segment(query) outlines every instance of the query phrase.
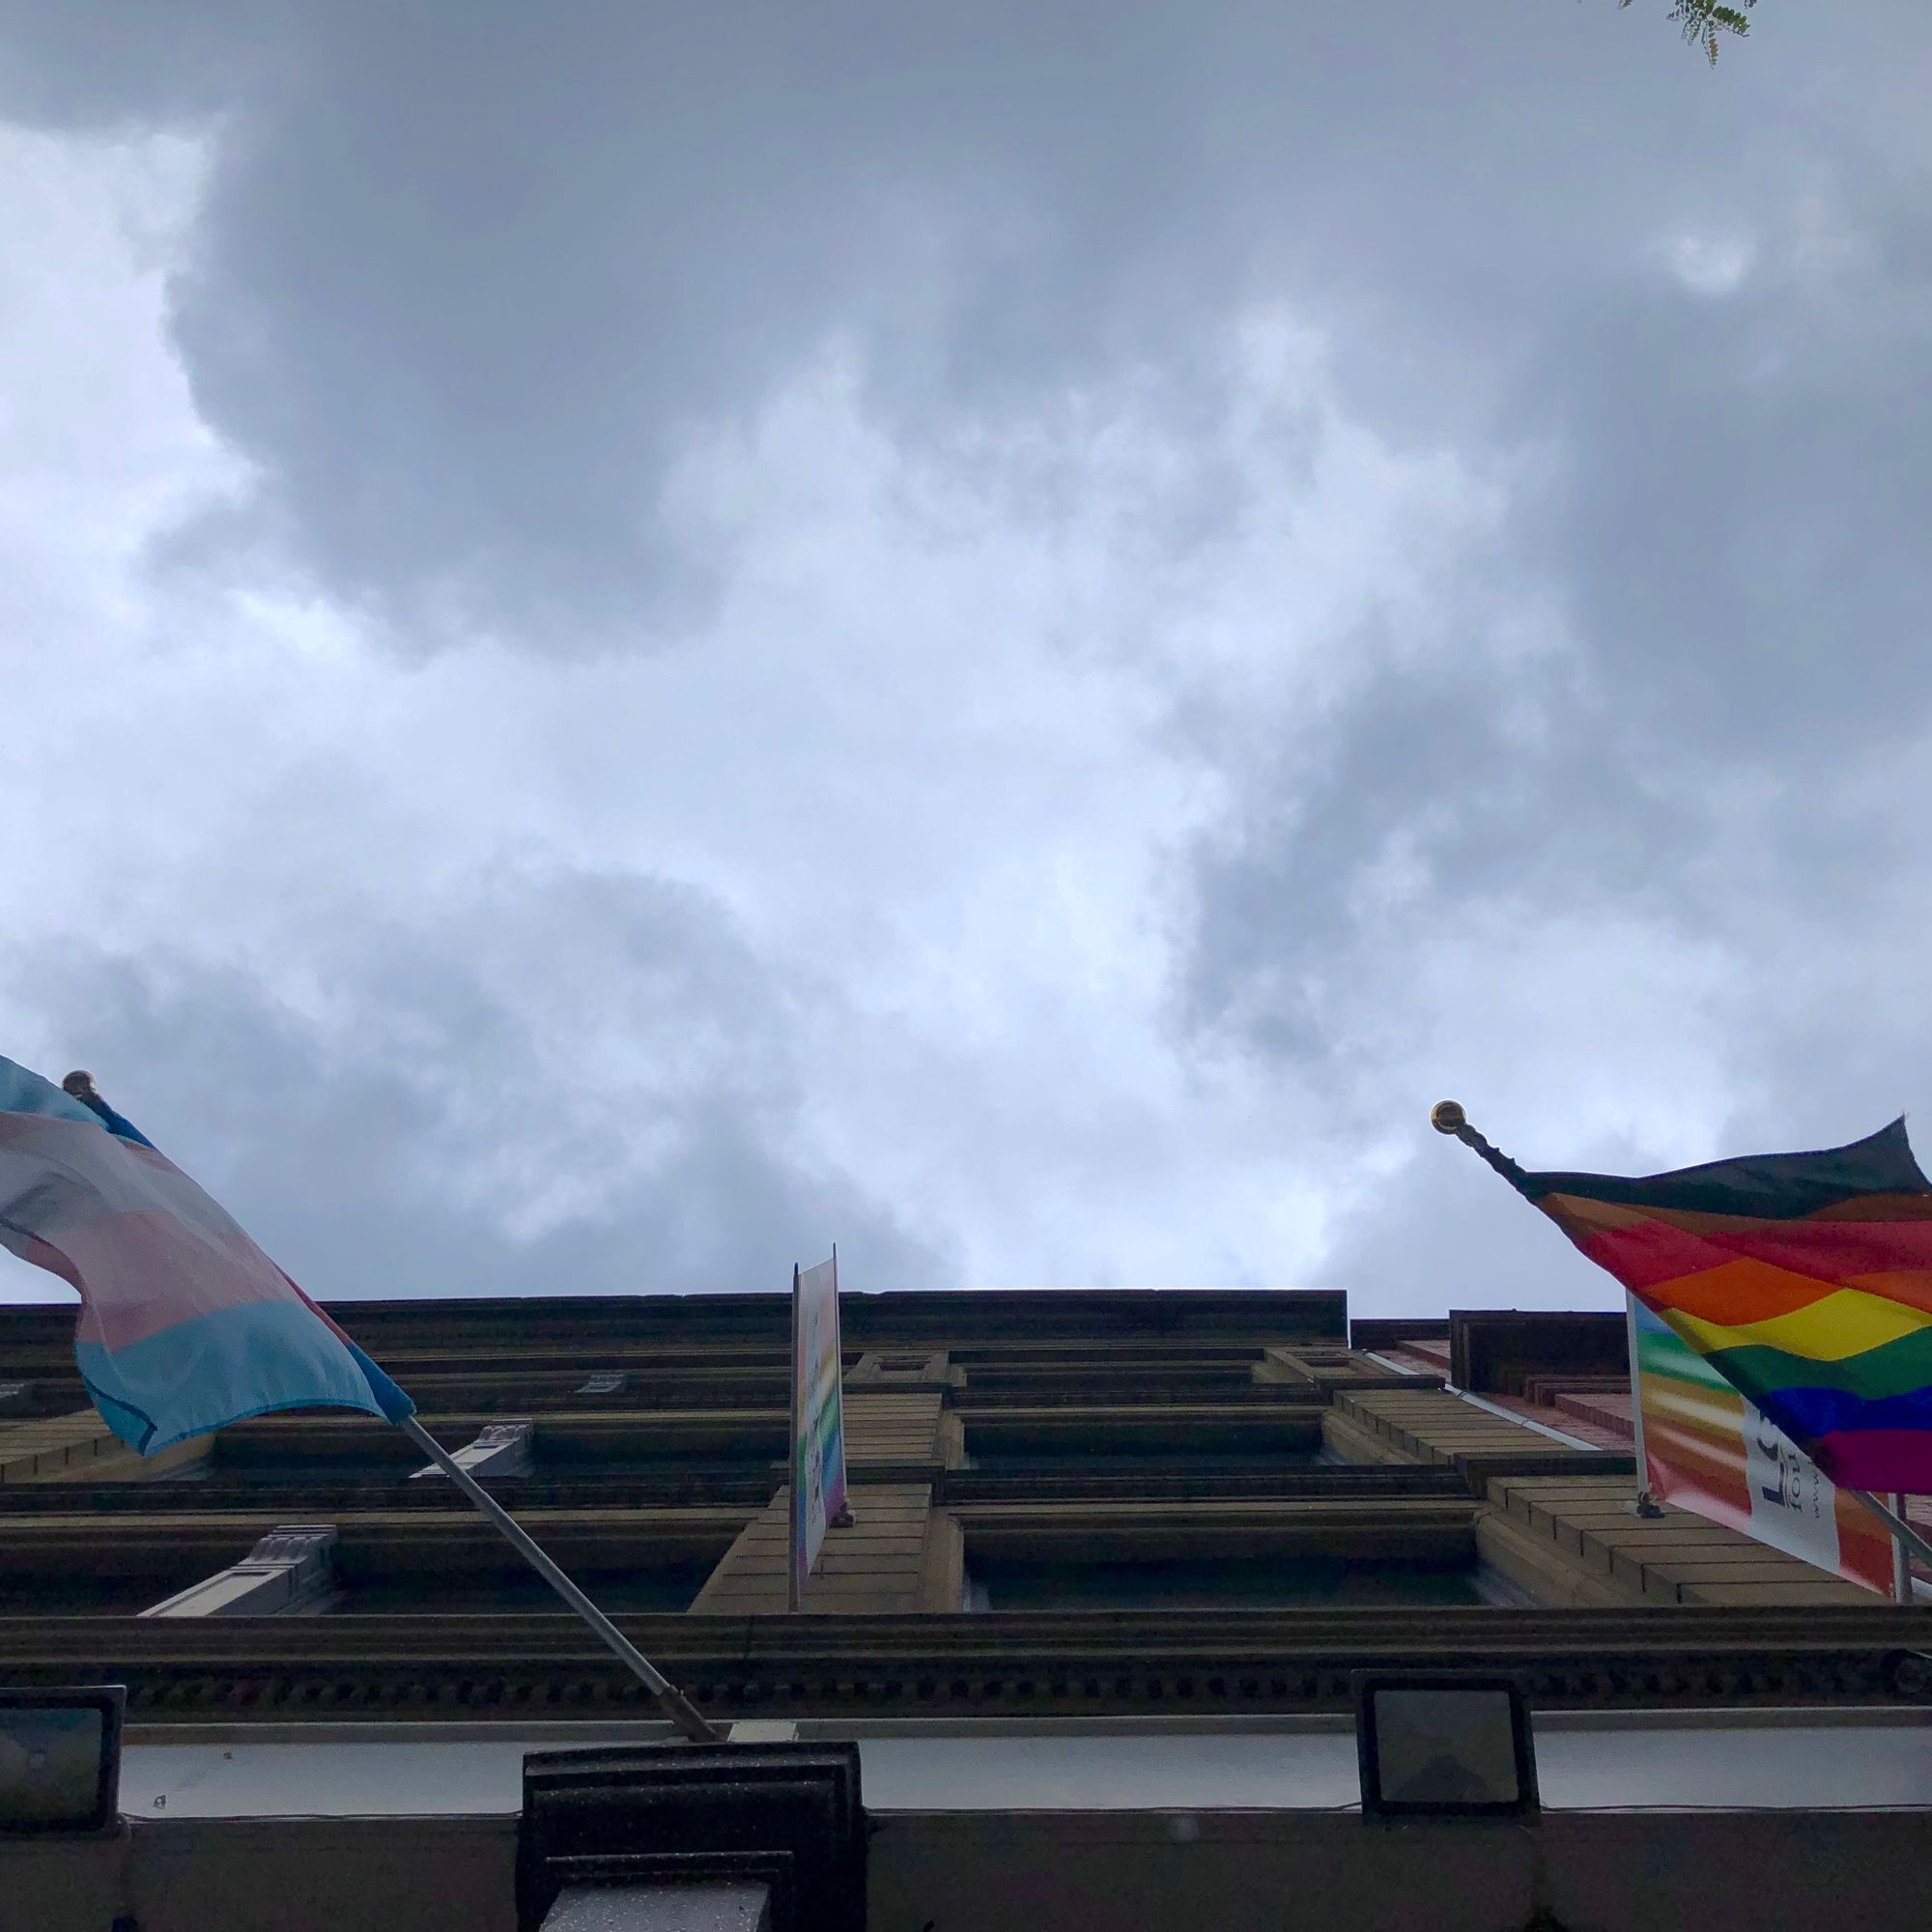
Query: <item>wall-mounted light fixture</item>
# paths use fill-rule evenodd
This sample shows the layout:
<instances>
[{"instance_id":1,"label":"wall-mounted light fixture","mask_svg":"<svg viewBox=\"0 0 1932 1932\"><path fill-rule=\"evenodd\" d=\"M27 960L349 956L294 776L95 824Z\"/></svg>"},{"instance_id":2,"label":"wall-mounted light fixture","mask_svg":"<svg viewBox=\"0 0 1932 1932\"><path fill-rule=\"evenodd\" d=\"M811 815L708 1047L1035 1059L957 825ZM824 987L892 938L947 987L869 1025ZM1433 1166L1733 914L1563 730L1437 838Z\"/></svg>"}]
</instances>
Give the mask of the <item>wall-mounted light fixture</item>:
<instances>
[{"instance_id":1,"label":"wall-mounted light fixture","mask_svg":"<svg viewBox=\"0 0 1932 1932\"><path fill-rule=\"evenodd\" d=\"M1353 1679L1363 1814L1367 1817L1513 1816L1536 1811L1539 1804L1527 1705L1515 1680L1460 1673L1364 1672Z\"/></svg>"},{"instance_id":2,"label":"wall-mounted light fixture","mask_svg":"<svg viewBox=\"0 0 1932 1932\"><path fill-rule=\"evenodd\" d=\"M105 1830L117 1822L122 1733L126 1694L123 1686L35 1689L0 1688L0 1833L87 1833Z\"/></svg>"}]
</instances>

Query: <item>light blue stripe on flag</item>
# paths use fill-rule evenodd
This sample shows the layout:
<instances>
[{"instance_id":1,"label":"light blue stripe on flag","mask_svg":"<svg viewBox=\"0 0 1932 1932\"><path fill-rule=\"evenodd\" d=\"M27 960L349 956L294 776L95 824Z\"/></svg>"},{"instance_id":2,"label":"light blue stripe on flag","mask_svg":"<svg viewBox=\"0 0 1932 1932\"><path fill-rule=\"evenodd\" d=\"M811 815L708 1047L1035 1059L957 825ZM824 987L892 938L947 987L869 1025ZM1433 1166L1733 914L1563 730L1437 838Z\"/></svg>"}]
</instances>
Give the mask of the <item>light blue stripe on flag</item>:
<instances>
[{"instance_id":1,"label":"light blue stripe on flag","mask_svg":"<svg viewBox=\"0 0 1932 1932\"><path fill-rule=\"evenodd\" d=\"M248 1416L311 1406L348 1406L391 1421L412 1412L410 1401L365 1355L300 1301L252 1303L210 1312L111 1351L97 1344L77 1342L76 1355L81 1374L109 1426L145 1455Z\"/></svg>"}]
</instances>

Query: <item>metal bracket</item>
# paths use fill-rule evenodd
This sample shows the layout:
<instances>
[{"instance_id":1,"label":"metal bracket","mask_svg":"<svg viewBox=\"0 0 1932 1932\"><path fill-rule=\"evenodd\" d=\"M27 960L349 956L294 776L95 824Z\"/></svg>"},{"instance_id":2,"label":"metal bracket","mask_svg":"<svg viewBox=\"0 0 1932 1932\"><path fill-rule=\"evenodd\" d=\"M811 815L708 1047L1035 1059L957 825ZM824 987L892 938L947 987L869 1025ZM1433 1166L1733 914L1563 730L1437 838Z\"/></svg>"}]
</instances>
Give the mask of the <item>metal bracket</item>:
<instances>
[{"instance_id":1,"label":"metal bracket","mask_svg":"<svg viewBox=\"0 0 1932 1932\"><path fill-rule=\"evenodd\" d=\"M534 1423L524 1418L486 1425L469 1444L454 1453L451 1460L478 1480L527 1477L533 1471ZM443 1470L432 1463L412 1472L411 1480L445 1479Z\"/></svg>"},{"instance_id":2,"label":"metal bracket","mask_svg":"<svg viewBox=\"0 0 1932 1932\"><path fill-rule=\"evenodd\" d=\"M139 1613L146 1619L273 1614L309 1604L327 1595L333 1586L337 1530L334 1525L281 1525L260 1538L247 1557Z\"/></svg>"}]
</instances>

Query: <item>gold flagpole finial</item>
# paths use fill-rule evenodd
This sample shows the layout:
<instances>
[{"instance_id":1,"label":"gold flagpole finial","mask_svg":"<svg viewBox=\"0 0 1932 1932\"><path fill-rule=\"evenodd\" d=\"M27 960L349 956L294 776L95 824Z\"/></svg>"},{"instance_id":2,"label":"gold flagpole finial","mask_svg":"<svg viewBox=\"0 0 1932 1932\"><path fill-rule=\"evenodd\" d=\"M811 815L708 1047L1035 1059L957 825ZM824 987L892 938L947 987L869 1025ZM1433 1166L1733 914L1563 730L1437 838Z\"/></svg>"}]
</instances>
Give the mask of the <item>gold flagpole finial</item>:
<instances>
[{"instance_id":1,"label":"gold flagpole finial","mask_svg":"<svg viewBox=\"0 0 1932 1932\"><path fill-rule=\"evenodd\" d=\"M1464 1108L1455 1099L1436 1102L1430 1112L1431 1124L1440 1133L1456 1138L1474 1151L1498 1174L1514 1185L1521 1186L1524 1173L1516 1162L1498 1151L1468 1122Z\"/></svg>"},{"instance_id":2,"label":"gold flagpole finial","mask_svg":"<svg viewBox=\"0 0 1932 1932\"><path fill-rule=\"evenodd\" d=\"M66 1074L61 1083L63 1090L72 1097L84 1100L98 1098L99 1094L92 1074L85 1069L75 1069Z\"/></svg>"}]
</instances>

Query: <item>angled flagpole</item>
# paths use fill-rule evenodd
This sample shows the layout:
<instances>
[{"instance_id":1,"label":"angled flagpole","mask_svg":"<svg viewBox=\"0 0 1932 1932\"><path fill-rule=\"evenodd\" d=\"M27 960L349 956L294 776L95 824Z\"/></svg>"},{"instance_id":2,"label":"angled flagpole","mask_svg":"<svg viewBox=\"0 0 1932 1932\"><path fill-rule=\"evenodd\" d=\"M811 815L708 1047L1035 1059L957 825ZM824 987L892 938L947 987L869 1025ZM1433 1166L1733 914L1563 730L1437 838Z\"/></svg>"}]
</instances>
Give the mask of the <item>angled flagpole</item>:
<instances>
[{"instance_id":1,"label":"angled flagpole","mask_svg":"<svg viewBox=\"0 0 1932 1932\"><path fill-rule=\"evenodd\" d=\"M1892 1586L1894 1602L1903 1605L1914 1605L1916 1598L1911 1571L1912 1548L1895 1530L1892 1540L1893 1574ZM1907 1498L1904 1492L1892 1492L1888 1498L1889 1511L1903 1521L1907 1514Z\"/></svg>"},{"instance_id":2,"label":"angled flagpole","mask_svg":"<svg viewBox=\"0 0 1932 1932\"><path fill-rule=\"evenodd\" d=\"M693 1743L722 1742L724 1734L702 1716L684 1693L656 1669L494 1497L443 1449L412 1412L396 1424L467 1496L500 1534L642 1684L682 1737ZM105 1119L109 1111L88 1071L68 1072L61 1084L67 1094Z\"/></svg>"},{"instance_id":3,"label":"angled flagpole","mask_svg":"<svg viewBox=\"0 0 1932 1932\"><path fill-rule=\"evenodd\" d=\"M1644 1518L1660 1517L1664 1513L1649 1491L1642 1399L1634 1297L1624 1292L1627 1357L1635 1466L1634 1514ZM1431 1124L1440 1133L1459 1139L1513 1186L1520 1188L1524 1172L1518 1163L1498 1151L1470 1123L1461 1103L1445 1099L1431 1109Z\"/></svg>"},{"instance_id":4,"label":"angled flagpole","mask_svg":"<svg viewBox=\"0 0 1932 1932\"><path fill-rule=\"evenodd\" d=\"M795 1613L800 1609L799 1556L802 1526L803 1494L802 1461L799 1450L801 1333L800 1329L801 1269L795 1262L791 1297L791 1350L788 1445L787 1510L788 1522L786 1551L787 1578L787 1613Z\"/></svg>"},{"instance_id":5,"label":"angled flagpole","mask_svg":"<svg viewBox=\"0 0 1932 1932\"><path fill-rule=\"evenodd\" d=\"M1892 1536L1894 1554L1893 1591L1895 1601L1910 1604L1916 1601L1912 1592L1909 1567L1901 1561L1906 1551L1932 1567L1932 1546L1904 1517L1904 1494L1893 1492L1889 1507L1871 1492L1855 1489L1844 1491L1884 1524Z\"/></svg>"},{"instance_id":6,"label":"angled flagpole","mask_svg":"<svg viewBox=\"0 0 1932 1932\"><path fill-rule=\"evenodd\" d=\"M722 1742L724 1734L698 1712L682 1691L660 1673L495 1498L442 1448L412 1413L396 1425L419 1446L556 1593L648 1690L684 1739L694 1743Z\"/></svg>"}]
</instances>

